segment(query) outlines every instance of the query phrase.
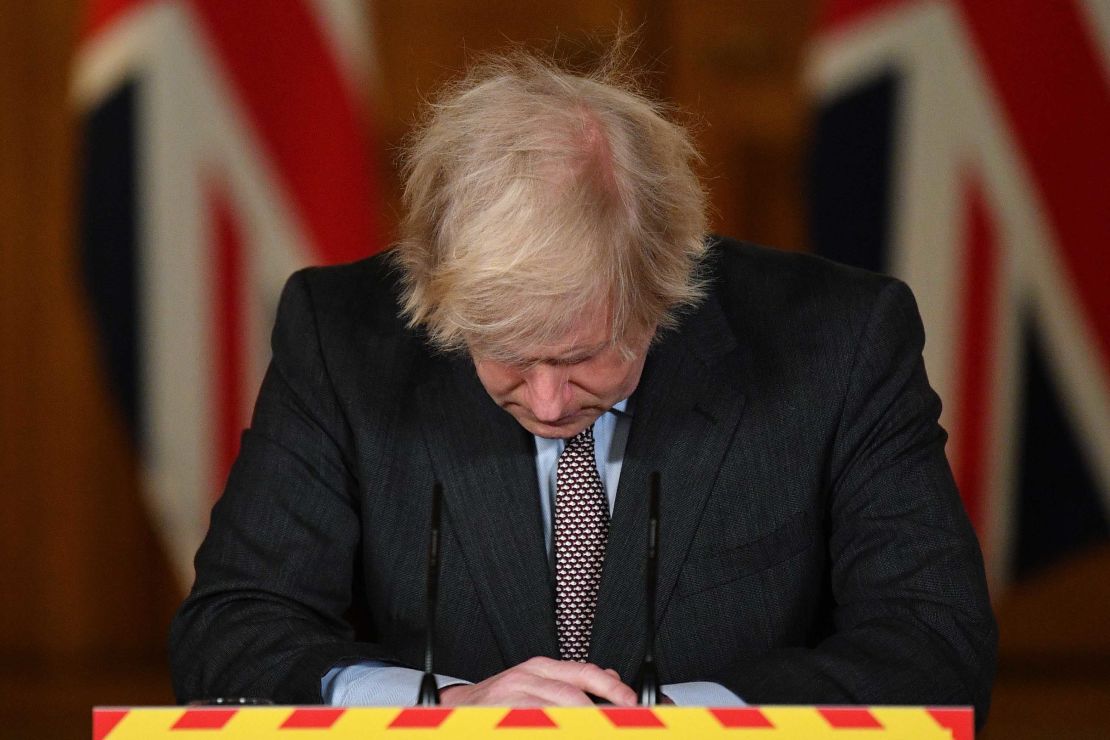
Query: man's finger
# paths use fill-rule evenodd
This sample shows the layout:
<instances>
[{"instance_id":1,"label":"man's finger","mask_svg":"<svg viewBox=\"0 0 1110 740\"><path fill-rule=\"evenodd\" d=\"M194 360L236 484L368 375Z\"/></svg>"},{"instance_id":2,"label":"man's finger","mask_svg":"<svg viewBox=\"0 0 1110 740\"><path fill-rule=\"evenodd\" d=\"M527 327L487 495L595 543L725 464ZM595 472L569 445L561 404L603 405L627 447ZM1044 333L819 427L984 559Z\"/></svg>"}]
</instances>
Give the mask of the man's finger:
<instances>
[{"instance_id":1,"label":"man's finger","mask_svg":"<svg viewBox=\"0 0 1110 740\"><path fill-rule=\"evenodd\" d=\"M444 704L454 705L521 706L589 706L592 702L581 689L570 683L542 675L535 670L535 666L529 668L522 665L510 669L475 685L459 685L451 687L442 694Z\"/></svg>"},{"instance_id":2,"label":"man's finger","mask_svg":"<svg viewBox=\"0 0 1110 740\"><path fill-rule=\"evenodd\" d=\"M592 706L592 701L582 690L573 684L555 679L524 673L513 677L513 685L514 693L520 696L521 701L512 705L553 706Z\"/></svg>"},{"instance_id":3,"label":"man's finger","mask_svg":"<svg viewBox=\"0 0 1110 740\"><path fill-rule=\"evenodd\" d=\"M548 659L533 659L521 665L521 667L545 677L570 684L582 691L593 695L617 705L633 705L637 702L635 692L629 687L621 682L618 674L614 671L602 669L594 664L569 661L556 661Z\"/></svg>"}]
</instances>

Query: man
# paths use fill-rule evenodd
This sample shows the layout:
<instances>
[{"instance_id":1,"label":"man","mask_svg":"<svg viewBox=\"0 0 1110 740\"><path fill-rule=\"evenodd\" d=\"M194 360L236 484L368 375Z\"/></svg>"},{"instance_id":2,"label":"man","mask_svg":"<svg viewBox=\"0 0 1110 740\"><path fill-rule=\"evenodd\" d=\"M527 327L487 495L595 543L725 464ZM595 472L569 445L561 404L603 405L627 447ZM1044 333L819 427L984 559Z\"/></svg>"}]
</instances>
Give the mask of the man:
<instances>
[{"instance_id":1,"label":"man","mask_svg":"<svg viewBox=\"0 0 1110 740\"><path fill-rule=\"evenodd\" d=\"M286 286L273 338L273 358L240 453L197 559L197 581L171 632L175 687L180 700L219 695L265 696L281 702L391 703L414 700L424 633L425 553L433 483L442 482L445 499L436 655L444 703L539 704L634 703L630 682L644 650L647 479L656 470L662 477L656 651L665 693L678 703L975 704L982 721L989 701L996 637L978 549L945 462L938 399L928 386L920 355L924 336L911 294L899 282L809 257L705 237L704 194L691 166L697 156L684 132L612 70L583 78L524 56L487 62L437 101L407 151L404 238L389 254L347 266L302 271Z\"/></svg>"}]
</instances>

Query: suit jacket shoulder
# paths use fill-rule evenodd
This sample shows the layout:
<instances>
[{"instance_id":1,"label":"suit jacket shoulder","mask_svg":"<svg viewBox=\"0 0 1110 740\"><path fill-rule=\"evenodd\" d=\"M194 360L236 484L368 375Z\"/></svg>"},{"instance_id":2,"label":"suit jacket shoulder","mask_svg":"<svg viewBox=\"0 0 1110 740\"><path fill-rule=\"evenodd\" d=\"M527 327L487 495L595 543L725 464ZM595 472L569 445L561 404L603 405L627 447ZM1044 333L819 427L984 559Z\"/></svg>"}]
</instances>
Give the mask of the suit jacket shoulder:
<instances>
[{"instance_id":1,"label":"suit jacket shoulder","mask_svg":"<svg viewBox=\"0 0 1110 740\"><path fill-rule=\"evenodd\" d=\"M804 342L818 336L849 342L858 339L859 324L868 318L881 294L891 290L909 295L908 289L895 278L851 267L808 253L783 251L715 236L705 265L712 291L710 300L718 304L730 326L742 334L744 343L759 342L762 349L789 343L792 337Z\"/></svg>"}]
</instances>

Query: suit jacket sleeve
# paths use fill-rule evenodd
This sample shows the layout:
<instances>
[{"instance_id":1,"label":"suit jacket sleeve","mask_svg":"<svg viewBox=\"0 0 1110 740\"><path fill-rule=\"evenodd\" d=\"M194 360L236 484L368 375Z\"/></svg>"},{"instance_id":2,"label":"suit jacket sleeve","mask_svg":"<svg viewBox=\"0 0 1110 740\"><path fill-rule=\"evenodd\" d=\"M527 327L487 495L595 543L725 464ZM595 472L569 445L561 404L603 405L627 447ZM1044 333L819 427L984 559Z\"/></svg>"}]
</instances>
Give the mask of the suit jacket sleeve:
<instances>
[{"instance_id":1,"label":"suit jacket sleeve","mask_svg":"<svg viewBox=\"0 0 1110 740\"><path fill-rule=\"evenodd\" d=\"M912 295L903 284L889 280L881 290L859 337L830 450L825 515L832 608L830 633L814 647L784 647L734 663L714 678L751 703L975 704L979 723L985 718L993 679L997 633L985 586L981 554L958 495L944 452L946 434L937 422L941 403L928 384L921 356L924 335Z\"/></svg>"},{"instance_id":2,"label":"suit jacket sleeve","mask_svg":"<svg viewBox=\"0 0 1110 740\"><path fill-rule=\"evenodd\" d=\"M356 485L352 471L352 437L324 363L307 282L300 273L290 280L283 294L272 339L273 357L223 496L213 510L210 531L196 557L196 583L172 624L170 649L174 690L180 701L219 696L267 697L281 703L320 703L321 677L332 667L362 660L396 660L382 645L356 641L345 615L351 603L359 532Z\"/></svg>"}]
</instances>

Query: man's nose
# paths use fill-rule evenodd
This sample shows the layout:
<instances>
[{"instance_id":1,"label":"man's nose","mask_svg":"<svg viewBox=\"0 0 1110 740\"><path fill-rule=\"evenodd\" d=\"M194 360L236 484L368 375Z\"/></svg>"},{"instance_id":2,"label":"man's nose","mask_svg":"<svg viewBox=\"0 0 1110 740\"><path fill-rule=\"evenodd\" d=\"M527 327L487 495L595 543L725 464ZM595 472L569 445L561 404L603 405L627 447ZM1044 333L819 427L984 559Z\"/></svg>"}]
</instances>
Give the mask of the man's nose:
<instances>
[{"instance_id":1,"label":"man's nose","mask_svg":"<svg viewBox=\"0 0 1110 740\"><path fill-rule=\"evenodd\" d=\"M531 400L532 412L540 422L553 422L567 415L572 396L568 380L568 368L540 362L529 371L527 379Z\"/></svg>"}]
</instances>

